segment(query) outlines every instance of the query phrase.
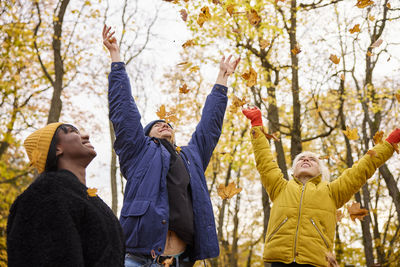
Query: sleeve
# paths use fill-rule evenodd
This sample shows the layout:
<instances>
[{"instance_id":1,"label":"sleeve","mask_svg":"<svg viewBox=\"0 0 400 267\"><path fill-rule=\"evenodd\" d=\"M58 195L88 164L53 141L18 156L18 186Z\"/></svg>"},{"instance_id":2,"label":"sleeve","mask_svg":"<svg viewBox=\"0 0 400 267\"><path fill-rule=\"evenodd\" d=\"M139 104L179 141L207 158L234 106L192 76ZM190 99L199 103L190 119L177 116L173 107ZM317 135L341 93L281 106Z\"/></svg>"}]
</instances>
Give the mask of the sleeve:
<instances>
[{"instance_id":1,"label":"sleeve","mask_svg":"<svg viewBox=\"0 0 400 267\"><path fill-rule=\"evenodd\" d=\"M76 224L70 215L63 206L60 201L54 199L42 201L34 205L35 199L31 198L31 200L20 203L14 203L10 211L10 215L8 219L7 234L8 258L8 263L10 267L29 266L53 267L56 266L85 266L80 237Z\"/></svg>"},{"instance_id":2,"label":"sleeve","mask_svg":"<svg viewBox=\"0 0 400 267\"><path fill-rule=\"evenodd\" d=\"M347 169L335 180L329 184L330 189L332 196L335 201L337 208L339 208L342 206L358 191L375 172L377 168L378 168L388 160L393 154L394 150L391 144L386 141L385 142L377 145L373 148L371 153L365 155L356 163L352 167Z\"/></svg>"},{"instance_id":3,"label":"sleeve","mask_svg":"<svg viewBox=\"0 0 400 267\"><path fill-rule=\"evenodd\" d=\"M286 185L288 181L284 177L282 172L272 155L270 147L269 142L261 130L263 126L256 126L251 129L251 136L252 143L256 164L257 169L261 177L261 181L268 194L273 202Z\"/></svg>"},{"instance_id":4,"label":"sleeve","mask_svg":"<svg viewBox=\"0 0 400 267\"><path fill-rule=\"evenodd\" d=\"M128 167L136 166L135 161L142 150L145 142L145 137L143 128L140 122L141 116L132 96L129 79L125 69L125 64L122 62L113 62L111 66L111 71L109 75L109 89L108 93L109 107L109 117L113 125L116 137L114 144L114 149L119 157L121 169L122 172L126 178Z\"/></svg>"},{"instance_id":5,"label":"sleeve","mask_svg":"<svg viewBox=\"0 0 400 267\"><path fill-rule=\"evenodd\" d=\"M227 96L227 87L223 86L224 85L215 84L212 89L211 93L207 97L205 104L203 108L201 119L196 128L196 129L191 138L188 145L196 147L197 152L198 151L202 161L203 169L206 170L214 149L218 142L222 129L223 121L228 99Z\"/></svg>"}]
</instances>

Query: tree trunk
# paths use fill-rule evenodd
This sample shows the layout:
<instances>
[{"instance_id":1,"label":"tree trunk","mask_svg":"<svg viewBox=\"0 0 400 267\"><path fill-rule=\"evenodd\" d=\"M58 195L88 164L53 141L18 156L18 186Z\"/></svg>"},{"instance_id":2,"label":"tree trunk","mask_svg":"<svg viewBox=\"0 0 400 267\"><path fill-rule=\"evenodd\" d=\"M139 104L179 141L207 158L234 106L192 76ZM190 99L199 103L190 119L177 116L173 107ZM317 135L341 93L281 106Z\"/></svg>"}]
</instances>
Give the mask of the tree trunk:
<instances>
[{"instance_id":1,"label":"tree trunk","mask_svg":"<svg viewBox=\"0 0 400 267\"><path fill-rule=\"evenodd\" d=\"M117 168L116 164L117 158L115 151L113 148L113 145L115 141L115 134L112 123L109 119L110 140L111 142L111 153L110 174L111 187L112 199L112 209L113 213L117 216L118 208L118 201L117 182Z\"/></svg>"}]
</instances>

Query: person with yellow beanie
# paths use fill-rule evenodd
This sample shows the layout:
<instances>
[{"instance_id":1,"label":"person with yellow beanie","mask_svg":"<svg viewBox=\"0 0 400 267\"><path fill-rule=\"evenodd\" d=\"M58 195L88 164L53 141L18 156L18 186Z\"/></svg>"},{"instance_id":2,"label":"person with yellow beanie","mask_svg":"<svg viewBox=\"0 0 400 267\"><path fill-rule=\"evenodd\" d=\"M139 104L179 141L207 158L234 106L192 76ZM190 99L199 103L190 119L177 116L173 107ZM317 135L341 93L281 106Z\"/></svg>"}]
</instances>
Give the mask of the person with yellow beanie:
<instances>
[{"instance_id":1,"label":"person with yellow beanie","mask_svg":"<svg viewBox=\"0 0 400 267\"><path fill-rule=\"evenodd\" d=\"M124 266L125 245L122 230L118 220L108 206L95 194L86 187L86 168L96 155L94 148L90 143L88 135L80 133L74 126L57 122L48 125L34 132L26 138L24 145L31 164L40 174L34 181L15 201L11 207L7 227L7 241L8 263L10 267L29 266L58 266Z\"/></svg>"}]
</instances>

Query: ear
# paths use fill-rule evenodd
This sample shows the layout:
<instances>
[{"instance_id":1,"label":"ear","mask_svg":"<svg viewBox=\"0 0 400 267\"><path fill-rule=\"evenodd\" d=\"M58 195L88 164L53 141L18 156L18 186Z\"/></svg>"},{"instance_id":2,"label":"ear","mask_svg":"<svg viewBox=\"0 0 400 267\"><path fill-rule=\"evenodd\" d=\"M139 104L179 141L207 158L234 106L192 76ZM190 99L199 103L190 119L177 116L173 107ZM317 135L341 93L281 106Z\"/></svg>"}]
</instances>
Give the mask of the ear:
<instances>
[{"instance_id":1,"label":"ear","mask_svg":"<svg viewBox=\"0 0 400 267\"><path fill-rule=\"evenodd\" d=\"M56 146L56 155L57 157L62 155L63 153L63 148L60 144Z\"/></svg>"}]
</instances>

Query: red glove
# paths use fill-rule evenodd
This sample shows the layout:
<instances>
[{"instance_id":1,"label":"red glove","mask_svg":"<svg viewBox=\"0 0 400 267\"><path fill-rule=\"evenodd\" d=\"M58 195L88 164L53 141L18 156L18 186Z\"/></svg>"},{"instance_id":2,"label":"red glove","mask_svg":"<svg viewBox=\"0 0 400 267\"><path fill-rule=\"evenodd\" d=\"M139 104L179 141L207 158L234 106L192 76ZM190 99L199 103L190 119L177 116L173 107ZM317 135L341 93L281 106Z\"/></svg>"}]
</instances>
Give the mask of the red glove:
<instances>
[{"instance_id":1,"label":"red glove","mask_svg":"<svg viewBox=\"0 0 400 267\"><path fill-rule=\"evenodd\" d=\"M252 127L257 126L261 126L263 125L262 121L262 117L260 109L256 108L258 107L252 107L254 108L242 109L242 113L249 119L251 120L251 123Z\"/></svg>"},{"instance_id":2,"label":"red glove","mask_svg":"<svg viewBox=\"0 0 400 267\"><path fill-rule=\"evenodd\" d=\"M387 141L392 144L395 144L400 142L400 129L398 128L397 128L393 131L392 131L386 139L386 141Z\"/></svg>"}]
</instances>

